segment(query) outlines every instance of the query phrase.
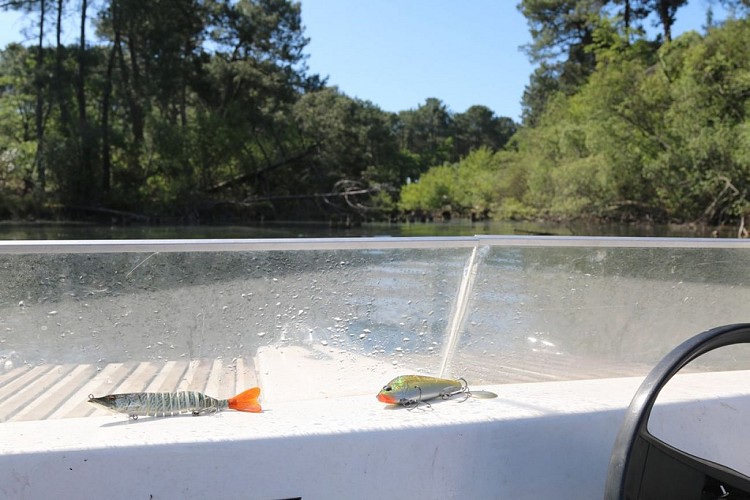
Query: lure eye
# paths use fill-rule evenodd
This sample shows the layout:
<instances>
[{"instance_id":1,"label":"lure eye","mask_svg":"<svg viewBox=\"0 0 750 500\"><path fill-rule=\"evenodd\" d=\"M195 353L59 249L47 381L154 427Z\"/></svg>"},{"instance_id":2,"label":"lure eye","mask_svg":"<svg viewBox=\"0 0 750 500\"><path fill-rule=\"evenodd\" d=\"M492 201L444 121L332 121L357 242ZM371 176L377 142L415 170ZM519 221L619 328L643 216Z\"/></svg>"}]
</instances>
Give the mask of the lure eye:
<instances>
[{"instance_id":1,"label":"lure eye","mask_svg":"<svg viewBox=\"0 0 750 500\"><path fill-rule=\"evenodd\" d=\"M387 385L388 386L384 386L383 390L387 392L390 392L392 389L392 387Z\"/></svg>"}]
</instances>

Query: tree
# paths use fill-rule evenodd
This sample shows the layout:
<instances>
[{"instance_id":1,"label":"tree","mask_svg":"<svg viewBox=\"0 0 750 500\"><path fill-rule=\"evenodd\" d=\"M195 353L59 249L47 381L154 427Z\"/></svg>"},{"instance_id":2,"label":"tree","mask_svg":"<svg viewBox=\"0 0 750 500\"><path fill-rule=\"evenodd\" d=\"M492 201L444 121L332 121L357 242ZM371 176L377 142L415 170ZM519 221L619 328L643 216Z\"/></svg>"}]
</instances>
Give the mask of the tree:
<instances>
[{"instance_id":1,"label":"tree","mask_svg":"<svg viewBox=\"0 0 750 500\"><path fill-rule=\"evenodd\" d=\"M623 29L622 33L629 41L632 32L639 28L641 22L649 16L650 10L647 4L650 0L615 0L614 3L621 6L620 10L616 11L616 15L622 20L622 25Z\"/></svg>"},{"instance_id":2,"label":"tree","mask_svg":"<svg viewBox=\"0 0 750 500\"><path fill-rule=\"evenodd\" d=\"M401 149L410 151L419 156L419 161L423 170L435 165L457 160L453 142L454 128L453 118L446 105L440 100L436 98L427 98L424 103L413 110L399 112L399 140Z\"/></svg>"},{"instance_id":3,"label":"tree","mask_svg":"<svg viewBox=\"0 0 750 500\"><path fill-rule=\"evenodd\" d=\"M659 23L662 27L664 39L666 42L670 42L672 38L671 30L676 18L676 13L679 8L687 4L687 0L651 0L650 5L651 9L658 15Z\"/></svg>"},{"instance_id":4,"label":"tree","mask_svg":"<svg viewBox=\"0 0 750 500\"><path fill-rule=\"evenodd\" d=\"M495 213L507 218L512 218L531 214L523 206L521 201L526 191L526 180L523 165L519 163L517 154L504 151L493 152L490 148L483 146L473 151L457 163L432 167L415 182L403 186L399 205L402 210L421 213L436 212L449 212L474 218L486 218Z\"/></svg>"},{"instance_id":5,"label":"tree","mask_svg":"<svg viewBox=\"0 0 750 500\"><path fill-rule=\"evenodd\" d=\"M44 77L45 71L44 52L45 21L47 5L46 0L39 0L39 14L37 46L36 50L35 81L36 98L35 119L36 141L37 148L35 160L35 164L38 181L36 192L37 198L40 202L44 202L46 187L46 166L44 157L45 153L44 146L45 142L44 131L44 110L45 98L44 94L45 84Z\"/></svg>"},{"instance_id":6,"label":"tree","mask_svg":"<svg viewBox=\"0 0 750 500\"><path fill-rule=\"evenodd\" d=\"M516 125L511 118L503 117L496 117L490 108L480 105L473 105L463 113L456 113L453 118L456 138L456 152L459 157L463 157L484 145L494 151L502 149L507 143L516 131Z\"/></svg>"},{"instance_id":7,"label":"tree","mask_svg":"<svg viewBox=\"0 0 750 500\"><path fill-rule=\"evenodd\" d=\"M80 10L80 30L79 45L77 53L77 73L74 84L78 109L78 121L77 126L81 155L81 167L86 178L91 180L86 183L86 189L84 196L90 198L92 193L96 189L95 184L94 160L93 156L95 148L95 144L93 131L90 127L88 117L86 88L87 76L87 58L88 60L86 30L88 11L88 0L82 0ZM109 179L101 184L105 191L109 188Z\"/></svg>"},{"instance_id":8,"label":"tree","mask_svg":"<svg viewBox=\"0 0 750 500\"><path fill-rule=\"evenodd\" d=\"M563 92L570 95L582 85L594 69L596 64L594 53L589 49L594 41L594 33L603 14L607 0L522 0L518 8L526 18L529 25L532 42L524 47L531 60L541 64L531 76L522 99L524 125L534 125L545 108L548 100L557 92Z\"/></svg>"},{"instance_id":9,"label":"tree","mask_svg":"<svg viewBox=\"0 0 750 500\"><path fill-rule=\"evenodd\" d=\"M750 99L750 53L750 23L743 21L727 21L724 26L710 30L704 37L694 32L687 33L655 50L652 43L642 40L629 44L615 34L605 43L595 47L598 65L585 85L573 94L556 93L532 127L525 128L514 138L520 155L527 168L527 193L522 200L542 214L567 217L590 215L628 220L649 218L653 220L694 221L717 224L739 218L750 209L749 197L750 157L746 152L750 139L746 126Z\"/></svg>"},{"instance_id":10,"label":"tree","mask_svg":"<svg viewBox=\"0 0 750 500\"><path fill-rule=\"evenodd\" d=\"M35 131L35 111L36 91L34 83L35 50L18 44L10 44L0 52L0 217L24 217L25 211L34 205L30 200L34 194L36 179L34 170L36 150Z\"/></svg>"},{"instance_id":11,"label":"tree","mask_svg":"<svg viewBox=\"0 0 750 500\"><path fill-rule=\"evenodd\" d=\"M420 171L412 156L400 149L394 132L395 116L382 110L370 102L351 98L343 94L334 87L318 91L305 93L294 106L294 117L306 144L314 146L315 154L310 156L296 177L307 186L307 190L316 193L330 193L338 191L343 195L347 192L359 192L356 204L359 210L368 211L368 205L376 195L383 201L397 195L398 188L409 178L416 178ZM339 206L345 200L352 206L356 202L345 198L337 200L329 199L329 203Z\"/></svg>"},{"instance_id":12,"label":"tree","mask_svg":"<svg viewBox=\"0 0 750 500\"><path fill-rule=\"evenodd\" d=\"M402 187L399 205L400 209L407 212L420 212L451 211L455 193L454 188L458 180L456 167L452 165L439 165L431 168L421 176L417 182L410 183Z\"/></svg>"},{"instance_id":13,"label":"tree","mask_svg":"<svg viewBox=\"0 0 750 500\"><path fill-rule=\"evenodd\" d=\"M531 59L535 62L565 60L572 64L585 67L588 71L593 70L594 61L592 55L586 51L586 47L591 44L597 20L603 16L606 0L522 0L518 7L528 22L532 39L532 43L525 47Z\"/></svg>"},{"instance_id":14,"label":"tree","mask_svg":"<svg viewBox=\"0 0 750 500\"><path fill-rule=\"evenodd\" d=\"M735 15L746 15L750 7L750 0L718 0L721 5L723 6Z\"/></svg>"},{"instance_id":15,"label":"tree","mask_svg":"<svg viewBox=\"0 0 750 500\"><path fill-rule=\"evenodd\" d=\"M525 126L532 127L538 125L540 117L544 114L548 100L557 92L560 91L559 69L555 65L551 65L547 63L541 63L530 76L529 83L525 86L521 101L522 113L522 122Z\"/></svg>"}]
</instances>

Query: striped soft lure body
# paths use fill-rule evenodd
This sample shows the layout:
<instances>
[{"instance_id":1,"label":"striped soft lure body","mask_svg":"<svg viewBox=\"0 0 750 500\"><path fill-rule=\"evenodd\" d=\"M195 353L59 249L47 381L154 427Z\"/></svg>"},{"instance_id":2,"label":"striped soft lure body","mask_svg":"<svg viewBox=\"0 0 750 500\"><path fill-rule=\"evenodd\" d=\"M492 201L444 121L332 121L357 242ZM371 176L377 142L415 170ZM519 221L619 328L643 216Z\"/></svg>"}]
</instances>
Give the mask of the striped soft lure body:
<instances>
[{"instance_id":1,"label":"striped soft lure body","mask_svg":"<svg viewBox=\"0 0 750 500\"><path fill-rule=\"evenodd\" d=\"M409 407L439 397L445 399L460 393L466 393L468 398L468 385L464 379L448 379L418 375L405 375L394 378L376 396L379 401L389 404L398 404Z\"/></svg>"},{"instance_id":2,"label":"striped soft lure body","mask_svg":"<svg viewBox=\"0 0 750 500\"><path fill-rule=\"evenodd\" d=\"M94 403L116 412L125 414L136 420L139 416L168 416L189 413L196 415L211 414L228 408L240 411L251 412L262 412L261 407L257 400L260 390L257 386L228 399L217 399L195 391L183 391L171 393L131 393L113 394L100 397L89 396L89 402Z\"/></svg>"}]
</instances>

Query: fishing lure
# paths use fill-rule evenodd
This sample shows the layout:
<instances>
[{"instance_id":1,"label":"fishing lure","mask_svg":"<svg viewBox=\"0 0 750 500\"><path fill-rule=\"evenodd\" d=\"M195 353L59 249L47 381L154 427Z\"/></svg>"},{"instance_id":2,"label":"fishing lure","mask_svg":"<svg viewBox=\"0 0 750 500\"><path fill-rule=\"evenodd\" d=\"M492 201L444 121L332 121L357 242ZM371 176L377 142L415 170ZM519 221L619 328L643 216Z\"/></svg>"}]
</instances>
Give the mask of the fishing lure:
<instances>
[{"instance_id":1,"label":"fishing lure","mask_svg":"<svg viewBox=\"0 0 750 500\"><path fill-rule=\"evenodd\" d=\"M418 375L403 375L393 379L378 393L377 398L380 402L391 404L398 404L408 407L415 407L421 402L440 397L446 399L456 394L468 392L468 383L463 379L447 379Z\"/></svg>"},{"instance_id":2,"label":"fishing lure","mask_svg":"<svg viewBox=\"0 0 750 500\"><path fill-rule=\"evenodd\" d=\"M498 396L488 391L470 391L466 380L462 378L456 379L448 379L419 375L402 375L391 380L376 396L379 401L388 404L398 404L411 409L428 400L437 398L448 399L457 394L465 394L463 401L472 396L483 398L492 398Z\"/></svg>"},{"instance_id":3,"label":"fishing lure","mask_svg":"<svg viewBox=\"0 0 750 500\"><path fill-rule=\"evenodd\" d=\"M198 392L190 391L183 391L172 393L133 393L113 394L100 397L89 396L89 402L99 405L116 412L126 414L135 421L139 416L168 416L186 413L191 413L196 416L206 414L212 414L228 408L240 411L257 413L263 411L257 399L260 394L260 387L254 387L228 399L217 399Z\"/></svg>"}]
</instances>

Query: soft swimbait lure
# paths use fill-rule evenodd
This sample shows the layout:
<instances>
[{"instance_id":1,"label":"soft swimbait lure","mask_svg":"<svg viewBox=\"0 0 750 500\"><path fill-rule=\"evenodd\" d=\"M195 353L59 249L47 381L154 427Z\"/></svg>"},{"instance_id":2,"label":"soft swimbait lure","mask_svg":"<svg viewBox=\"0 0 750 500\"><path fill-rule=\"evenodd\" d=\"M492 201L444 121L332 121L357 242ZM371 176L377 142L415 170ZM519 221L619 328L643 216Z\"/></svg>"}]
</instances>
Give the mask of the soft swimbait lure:
<instances>
[{"instance_id":1,"label":"soft swimbait lure","mask_svg":"<svg viewBox=\"0 0 750 500\"><path fill-rule=\"evenodd\" d=\"M394 378L376 396L379 401L388 404L399 404L409 408L416 406L431 399L439 398L446 399L458 394L464 394L466 399L471 396L483 398L492 398L498 396L488 391L470 391L466 380L462 378L456 379L448 379L417 375L405 375Z\"/></svg>"},{"instance_id":2,"label":"soft swimbait lure","mask_svg":"<svg viewBox=\"0 0 750 500\"><path fill-rule=\"evenodd\" d=\"M131 418L136 419L140 416L168 416L186 413L191 413L195 415L211 414L228 408L239 411L252 412L262 412L261 407L257 399L260 394L260 388L255 387L228 399L217 399L198 392L190 391L184 391L172 393L133 393L113 394L100 397L89 396L89 402L99 405L116 412L126 414Z\"/></svg>"}]
</instances>

